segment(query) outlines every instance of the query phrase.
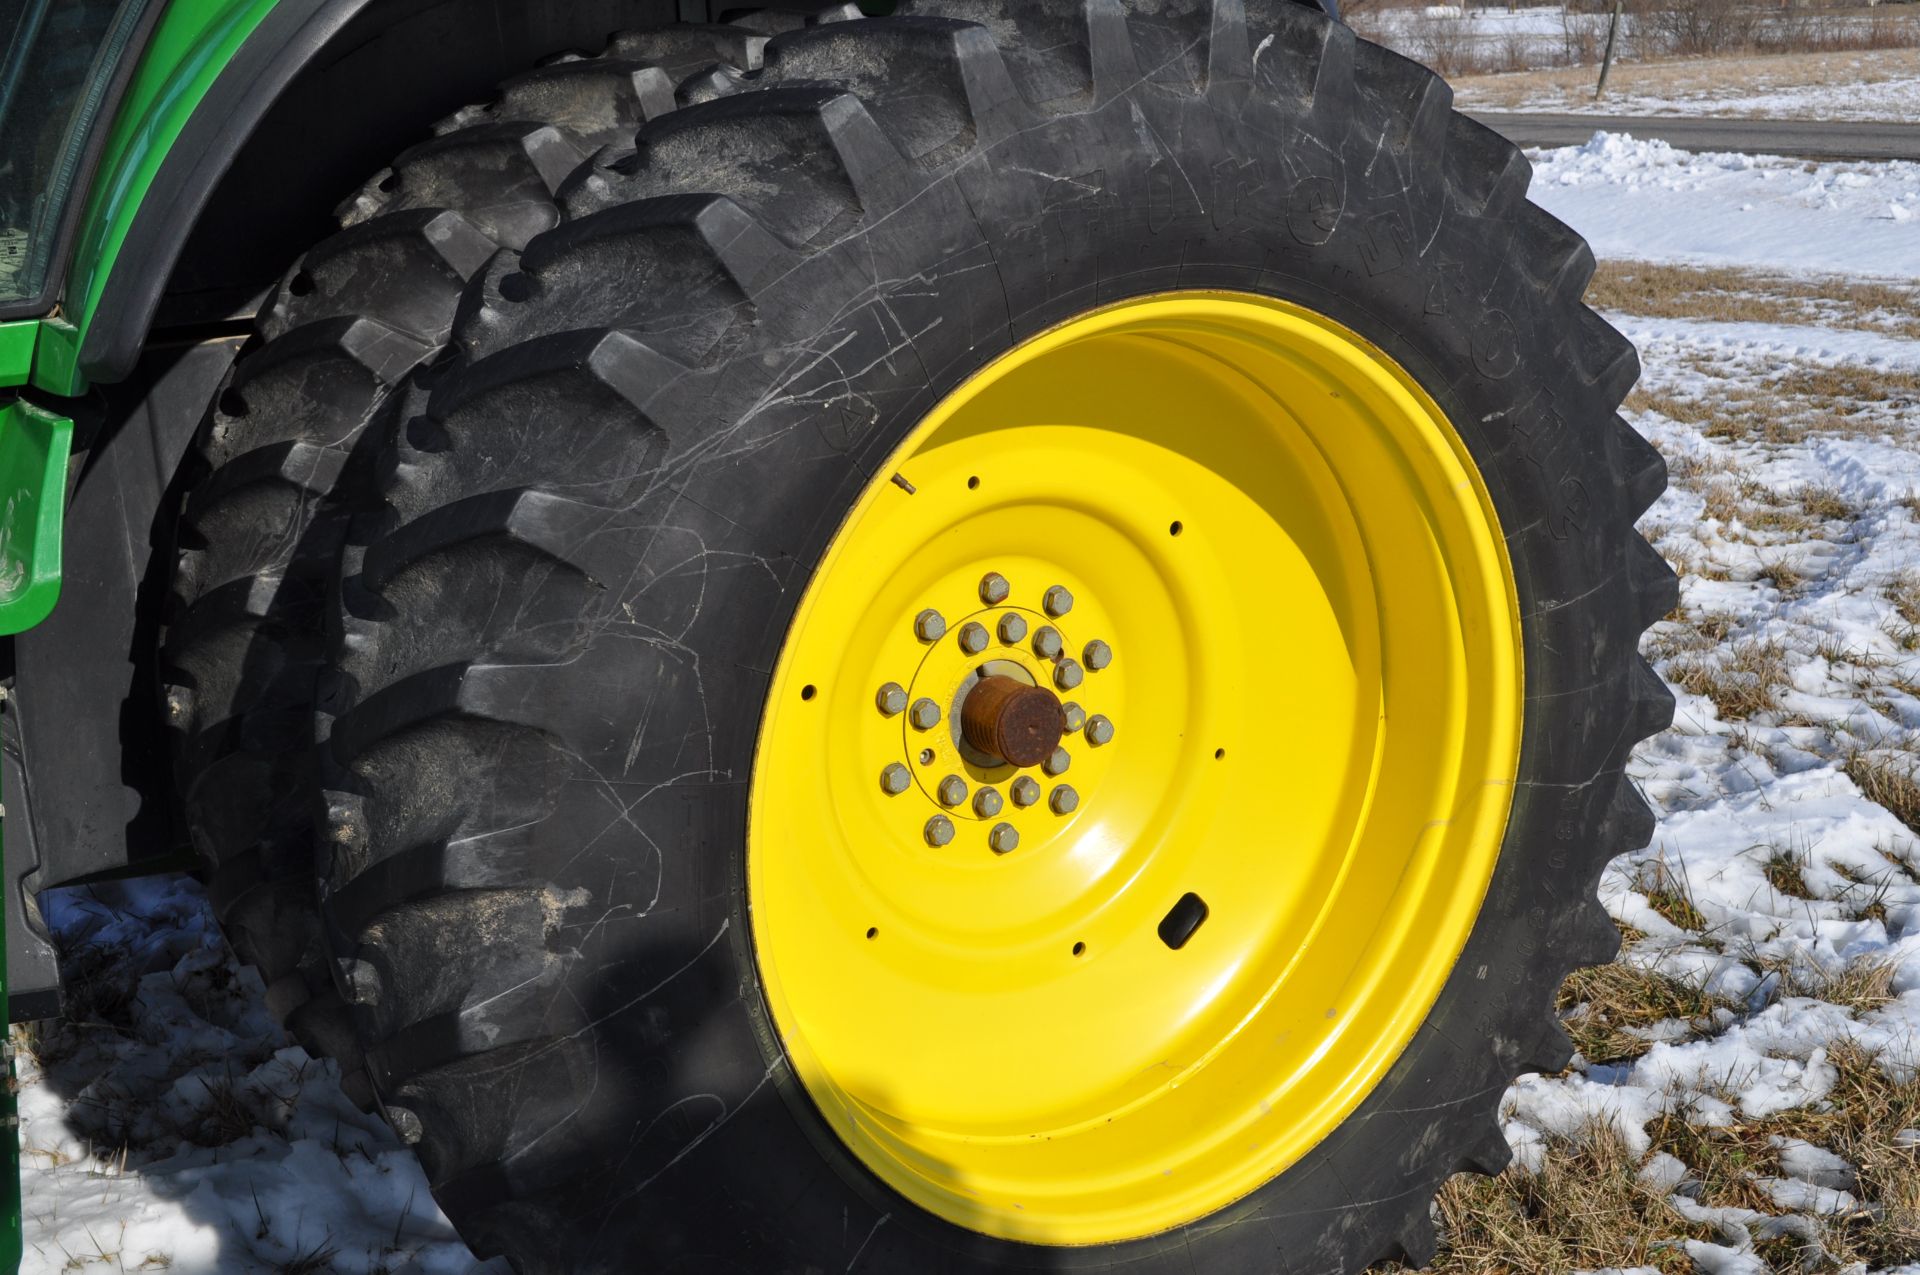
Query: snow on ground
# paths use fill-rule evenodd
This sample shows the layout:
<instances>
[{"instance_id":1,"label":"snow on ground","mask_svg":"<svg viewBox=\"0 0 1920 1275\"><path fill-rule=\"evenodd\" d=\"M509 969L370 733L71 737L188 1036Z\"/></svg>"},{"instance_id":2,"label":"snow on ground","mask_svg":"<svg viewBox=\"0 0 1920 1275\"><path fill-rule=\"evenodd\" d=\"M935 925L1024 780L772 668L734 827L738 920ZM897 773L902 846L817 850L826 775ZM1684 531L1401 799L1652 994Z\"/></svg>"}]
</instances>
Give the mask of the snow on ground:
<instances>
[{"instance_id":1,"label":"snow on ground","mask_svg":"<svg viewBox=\"0 0 1920 1275\"><path fill-rule=\"evenodd\" d=\"M1532 198L1588 237L1598 257L1685 261L1890 278L1920 278L1920 163L1811 163L1779 157L1684 152L1659 141L1601 132L1583 146L1536 153Z\"/></svg>"},{"instance_id":2,"label":"snow on ground","mask_svg":"<svg viewBox=\"0 0 1920 1275\"><path fill-rule=\"evenodd\" d=\"M1754 1245L1884 1209L1837 1149L1783 1133L1750 1184L1766 1210L1701 1204L1693 1166L1656 1147L1650 1131L1666 1112L1709 1130L1824 1109L1850 1049L1902 1084L1920 1070L1920 836L1860 788L1920 766L1920 340L1841 306L1807 311L1816 322L1610 315L1640 347L1647 377L1628 414L1668 456L1676 481L1642 526L1683 572L1682 611L1649 634L1646 650L1681 693L1675 726L1638 749L1630 770L1660 817L1652 845L1614 861L1602 878L1602 900L1630 935L1624 965L1665 973L1712 998L1713 1013L1634 1029L1644 1046L1630 1059L1579 1059L1568 1075L1523 1077L1504 1102L1505 1128L1523 1167L1598 1121L1615 1128L1677 1221L1707 1226L1716 1239L1675 1238L1699 1272L1764 1272ZM73 1021L45 1028L23 1073L27 1270L312 1270L429 1274L475 1265L431 1201L413 1155L342 1096L333 1065L308 1058L271 1023L254 972L236 968L192 882L169 879L54 895L48 916L78 975ZM1536 154L1536 198L1593 240L1600 255L1920 281L1920 165L1823 165L1684 152L1605 134L1585 146ZM1901 1129L1883 1150L1916 1155L1920 1130ZM1865 971L1867 992L1841 994L1842 980Z\"/></svg>"},{"instance_id":3,"label":"snow on ground","mask_svg":"<svg viewBox=\"0 0 1920 1275\"><path fill-rule=\"evenodd\" d=\"M446 1275L482 1270L434 1203L418 1160L378 1118L361 1112L341 1092L334 1063L313 1059L287 1038L268 1013L257 972L236 965L197 884L187 878L165 877L43 895L49 925L70 961L69 1019L42 1025L19 1061L25 1271L307 1272L352 1275Z\"/></svg>"},{"instance_id":4,"label":"snow on ground","mask_svg":"<svg viewBox=\"0 0 1920 1275\"><path fill-rule=\"evenodd\" d=\"M1675 726L1639 748L1630 771L1660 817L1652 845L1614 861L1602 879L1602 900L1631 936L1621 962L1703 988L1723 1007L1704 1020L1655 1024L1643 1054L1615 1066L1579 1060L1568 1077L1523 1077L1506 1098L1506 1129L1522 1163L1538 1163L1550 1141L1603 1122L1644 1155L1655 1118L1676 1111L1698 1127L1728 1126L1826 1104L1836 1083L1835 1049L1860 1046L1890 1078L1910 1083L1920 1067L1920 837L1855 782L1913 773L1920 746L1920 629L1903 617L1919 604L1920 498L1920 341L1843 327L1608 314L1640 349L1646 374L1627 415L1667 455L1675 481L1641 526L1682 573L1681 610L1650 633L1645 649L1680 694ZM1593 240L1597 254L1911 281L1920 275L1920 165L1824 165L1678 152L1664 145L1602 134L1583 147L1536 153L1536 199ZM1653 1165L1677 1191L1676 1213L1720 1226L1724 1243L1686 1242L1698 1270L1765 1271L1750 1249L1782 1224L1762 1213L1704 1209L1691 1201L1688 1167ZM1783 1215L1857 1214L1863 1202L1842 1191L1831 1150L1796 1147L1780 1155L1781 1176L1754 1179ZM1850 972L1880 971L1874 993L1842 1006L1819 998Z\"/></svg>"}]
</instances>

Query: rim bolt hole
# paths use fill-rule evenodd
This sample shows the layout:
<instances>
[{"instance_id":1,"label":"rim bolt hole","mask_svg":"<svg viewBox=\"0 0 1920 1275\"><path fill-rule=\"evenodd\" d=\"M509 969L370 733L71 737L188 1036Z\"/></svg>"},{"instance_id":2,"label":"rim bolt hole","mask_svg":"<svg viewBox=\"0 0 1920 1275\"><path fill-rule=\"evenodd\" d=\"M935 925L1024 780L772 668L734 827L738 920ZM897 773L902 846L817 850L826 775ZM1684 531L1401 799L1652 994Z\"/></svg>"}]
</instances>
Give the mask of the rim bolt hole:
<instances>
[{"instance_id":1,"label":"rim bolt hole","mask_svg":"<svg viewBox=\"0 0 1920 1275\"><path fill-rule=\"evenodd\" d=\"M1174 537L1178 537L1183 534L1184 528L1184 524L1180 521L1175 521L1170 524L1169 534Z\"/></svg>"},{"instance_id":2,"label":"rim bolt hole","mask_svg":"<svg viewBox=\"0 0 1920 1275\"><path fill-rule=\"evenodd\" d=\"M1076 957L1084 956L1087 946L1084 942L1076 942L1072 948L1072 954Z\"/></svg>"},{"instance_id":3,"label":"rim bolt hole","mask_svg":"<svg viewBox=\"0 0 1920 1275\"><path fill-rule=\"evenodd\" d=\"M866 938L870 941L877 939L879 932L878 927L870 927L866 932Z\"/></svg>"},{"instance_id":4,"label":"rim bolt hole","mask_svg":"<svg viewBox=\"0 0 1920 1275\"><path fill-rule=\"evenodd\" d=\"M921 766L932 766L936 760L936 752L931 748L926 748L921 751L919 758Z\"/></svg>"}]
</instances>

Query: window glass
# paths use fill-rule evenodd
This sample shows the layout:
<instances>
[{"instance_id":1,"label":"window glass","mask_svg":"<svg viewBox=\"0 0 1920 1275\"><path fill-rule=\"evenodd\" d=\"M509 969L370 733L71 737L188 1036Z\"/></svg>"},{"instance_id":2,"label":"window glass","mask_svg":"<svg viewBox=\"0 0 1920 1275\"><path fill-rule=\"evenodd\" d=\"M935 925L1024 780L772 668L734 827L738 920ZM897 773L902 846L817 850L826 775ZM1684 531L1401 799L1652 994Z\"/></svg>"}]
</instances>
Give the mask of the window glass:
<instances>
[{"instance_id":1,"label":"window glass","mask_svg":"<svg viewBox=\"0 0 1920 1275\"><path fill-rule=\"evenodd\" d=\"M114 58L125 52L139 4L129 0L0 0L0 306L39 296L47 281L66 202L72 195L90 128L98 122Z\"/></svg>"}]
</instances>

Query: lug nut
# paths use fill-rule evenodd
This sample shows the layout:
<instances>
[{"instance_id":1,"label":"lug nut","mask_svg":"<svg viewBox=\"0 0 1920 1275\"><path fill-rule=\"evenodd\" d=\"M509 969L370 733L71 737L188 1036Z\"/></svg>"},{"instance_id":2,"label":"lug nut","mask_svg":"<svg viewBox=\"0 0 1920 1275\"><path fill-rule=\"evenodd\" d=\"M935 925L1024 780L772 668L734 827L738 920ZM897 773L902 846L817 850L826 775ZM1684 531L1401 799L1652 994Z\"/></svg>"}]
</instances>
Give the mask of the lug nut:
<instances>
[{"instance_id":1,"label":"lug nut","mask_svg":"<svg viewBox=\"0 0 1920 1275\"><path fill-rule=\"evenodd\" d=\"M986 629L978 623L969 622L960 629L958 635L958 642L963 652L971 656L980 655L986 650L990 642L990 637Z\"/></svg>"},{"instance_id":2,"label":"lug nut","mask_svg":"<svg viewBox=\"0 0 1920 1275\"><path fill-rule=\"evenodd\" d=\"M1001 642L1008 645L1014 645L1025 639L1028 629L1027 621L1018 614L1009 613L1002 617L998 626L998 632Z\"/></svg>"},{"instance_id":3,"label":"lug nut","mask_svg":"<svg viewBox=\"0 0 1920 1275\"><path fill-rule=\"evenodd\" d=\"M946 632L946 622L939 611L931 609L926 609L919 613L914 622L914 631L922 642L933 642L939 640Z\"/></svg>"},{"instance_id":4,"label":"lug nut","mask_svg":"<svg viewBox=\"0 0 1920 1275\"><path fill-rule=\"evenodd\" d=\"M941 710L933 700L923 698L914 703L909 713L909 720L915 728L922 731L931 730L939 724L941 719Z\"/></svg>"},{"instance_id":5,"label":"lug nut","mask_svg":"<svg viewBox=\"0 0 1920 1275\"><path fill-rule=\"evenodd\" d=\"M1064 773L1071 767L1071 756L1065 748L1057 748L1044 764L1044 770L1051 776L1057 776Z\"/></svg>"},{"instance_id":6,"label":"lug nut","mask_svg":"<svg viewBox=\"0 0 1920 1275\"><path fill-rule=\"evenodd\" d=\"M937 789L937 796L941 803L949 807L956 807L966 803L968 796L968 786L962 778L956 775L949 775L942 779Z\"/></svg>"},{"instance_id":7,"label":"lug nut","mask_svg":"<svg viewBox=\"0 0 1920 1275\"><path fill-rule=\"evenodd\" d=\"M1085 723L1085 737L1089 743L1095 746L1102 746L1112 741L1115 733L1114 724L1103 715L1095 715Z\"/></svg>"},{"instance_id":8,"label":"lug nut","mask_svg":"<svg viewBox=\"0 0 1920 1275\"><path fill-rule=\"evenodd\" d=\"M946 846L954 840L955 828L950 819L943 815L936 815L928 820L924 828L924 837L928 844L936 848Z\"/></svg>"},{"instance_id":9,"label":"lug nut","mask_svg":"<svg viewBox=\"0 0 1920 1275\"><path fill-rule=\"evenodd\" d=\"M1079 797L1076 790L1070 786L1060 785L1055 788L1051 794L1049 801L1050 808L1054 814L1062 816L1072 813L1079 805Z\"/></svg>"},{"instance_id":10,"label":"lug nut","mask_svg":"<svg viewBox=\"0 0 1920 1275\"><path fill-rule=\"evenodd\" d=\"M1056 585L1049 588L1044 595L1043 606L1048 615L1057 619L1071 611L1075 600L1070 591L1062 586Z\"/></svg>"},{"instance_id":11,"label":"lug nut","mask_svg":"<svg viewBox=\"0 0 1920 1275\"><path fill-rule=\"evenodd\" d=\"M909 701L907 691L897 683L889 682L881 687L876 696L877 708L888 717L897 716L907 709Z\"/></svg>"},{"instance_id":12,"label":"lug nut","mask_svg":"<svg viewBox=\"0 0 1920 1275\"><path fill-rule=\"evenodd\" d=\"M1064 691L1070 691L1079 687L1084 679L1083 668L1076 662L1069 659L1061 661L1056 667L1054 677L1057 687Z\"/></svg>"},{"instance_id":13,"label":"lug nut","mask_svg":"<svg viewBox=\"0 0 1920 1275\"><path fill-rule=\"evenodd\" d=\"M1041 659L1051 661L1059 658L1063 650L1063 641L1058 631L1049 626L1043 626L1034 633L1032 648Z\"/></svg>"},{"instance_id":14,"label":"lug nut","mask_svg":"<svg viewBox=\"0 0 1920 1275\"><path fill-rule=\"evenodd\" d=\"M1081 730L1086 721L1086 713L1076 702L1066 702L1063 707L1067 733L1075 733Z\"/></svg>"},{"instance_id":15,"label":"lug nut","mask_svg":"<svg viewBox=\"0 0 1920 1275\"><path fill-rule=\"evenodd\" d=\"M912 784L911 774L905 766L896 762L885 767L881 775L881 784L883 791L890 795L897 796L906 792Z\"/></svg>"},{"instance_id":16,"label":"lug nut","mask_svg":"<svg viewBox=\"0 0 1920 1275\"><path fill-rule=\"evenodd\" d=\"M1011 824L1001 823L994 827L989 836L989 847L997 854L1003 855L1013 852L1019 846L1019 833Z\"/></svg>"},{"instance_id":17,"label":"lug nut","mask_svg":"<svg viewBox=\"0 0 1920 1275\"><path fill-rule=\"evenodd\" d=\"M980 582L979 595L983 603L989 606L998 606L1010 596L1011 588L1007 578L997 573L988 573Z\"/></svg>"},{"instance_id":18,"label":"lug nut","mask_svg":"<svg viewBox=\"0 0 1920 1275\"><path fill-rule=\"evenodd\" d=\"M982 818L991 818L999 814L1003 807L1003 801L999 792L990 786L976 792L973 802L973 809L976 815Z\"/></svg>"},{"instance_id":19,"label":"lug nut","mask_svg":"<svg viewBox=\"0 0 1920 1275\"><path fill-rule=\"evenodd\" d=\"M1024 809L1032 806L1040 800L1042 792L1037 782L1028 776L1019 776L1010 787L1010 795L1015 806Z\"/></svg>"},{"instance_id":20,"label":"lug nut","mask_svg":"<svg viewBox=\"0 0 1920 1275\"><path fill-rule=\"evenodd\" d=\"M1111 664L1113 657L1112 648L1105 641L1095 640L1086 645L1083 652L1083 659L1086 667L1090 670L1098 672L1103 670Z\"/></svg>"}]
</instances>

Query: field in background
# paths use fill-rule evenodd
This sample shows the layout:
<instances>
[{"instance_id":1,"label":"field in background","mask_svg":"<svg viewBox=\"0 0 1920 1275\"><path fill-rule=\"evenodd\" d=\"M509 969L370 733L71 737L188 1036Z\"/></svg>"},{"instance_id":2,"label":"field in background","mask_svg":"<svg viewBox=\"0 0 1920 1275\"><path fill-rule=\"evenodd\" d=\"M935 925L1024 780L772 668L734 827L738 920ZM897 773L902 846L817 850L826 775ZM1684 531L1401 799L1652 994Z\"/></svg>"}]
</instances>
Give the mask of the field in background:
<instances>
[{"instance_id":1,"label":"field in background","mask_svg":"<svg viewBox=\"0 0 1920 1275\"><path fill-rule=\"evenodd\" d=\"M1778 55L1920 47L1920 4L1896 4L1866 8L1757 6L1728 0L1632 0L1624 17L1615 60L1623 62L1678 58ZM1444 5L1387 7L1365 1L1348 7L1345 15L1358 34L1409 55L1449 77L1567 67L1597 67L1604 50L1609 17L1606 6L1590 3L1514 8L1460 8Z\"/></svg>"},{"instance_id":2,"label":"field in background","mask_svg":"<svg viewBox=\"0 0 1920 1275\"><path fill-rule=\"evenodd\" d=\"M1759 118L1920 121L1920 48L1856 52L1761 55L1622 63L1614 67L1605 99L1594 99L1595 72L1591 66L1462 77L1453 81L1457 105L1464 109L1594 112L1623 115L1705 114Z\"/></svg>"},{"instance_id":3,"label":"field in background","mask_svg":"<svg viewBox=\"0 0 1920 1275\"><path fill-rule=\"evenodd\" d=\"M1560 1275L1604 1269L1670 1275L1920 1275L1920 233L1920 164L1835 164L1678 152L1663 144L1604 135L1586 146L1537 154L1534 198L1591 239L1602 262L1587 299L1636 343L1645 373L1624 412L1667 458L1673 484L1640 527L1682 575L1681 603L1648 633L1642 649L1679 697L1675 725L1638 748L1628 769L1659 817L1653 843L1610 864L1600 892L1625 941L1617 963L1577 974L1560 991L1561 1018L1578 1052L1565 1074L1523 1077L1506 1095L1502 1119L1516 1165L1498 1178L1455 1178L1438 1202L1446 1245L1436 1275Z\"/></svg>"}]
</instances>

